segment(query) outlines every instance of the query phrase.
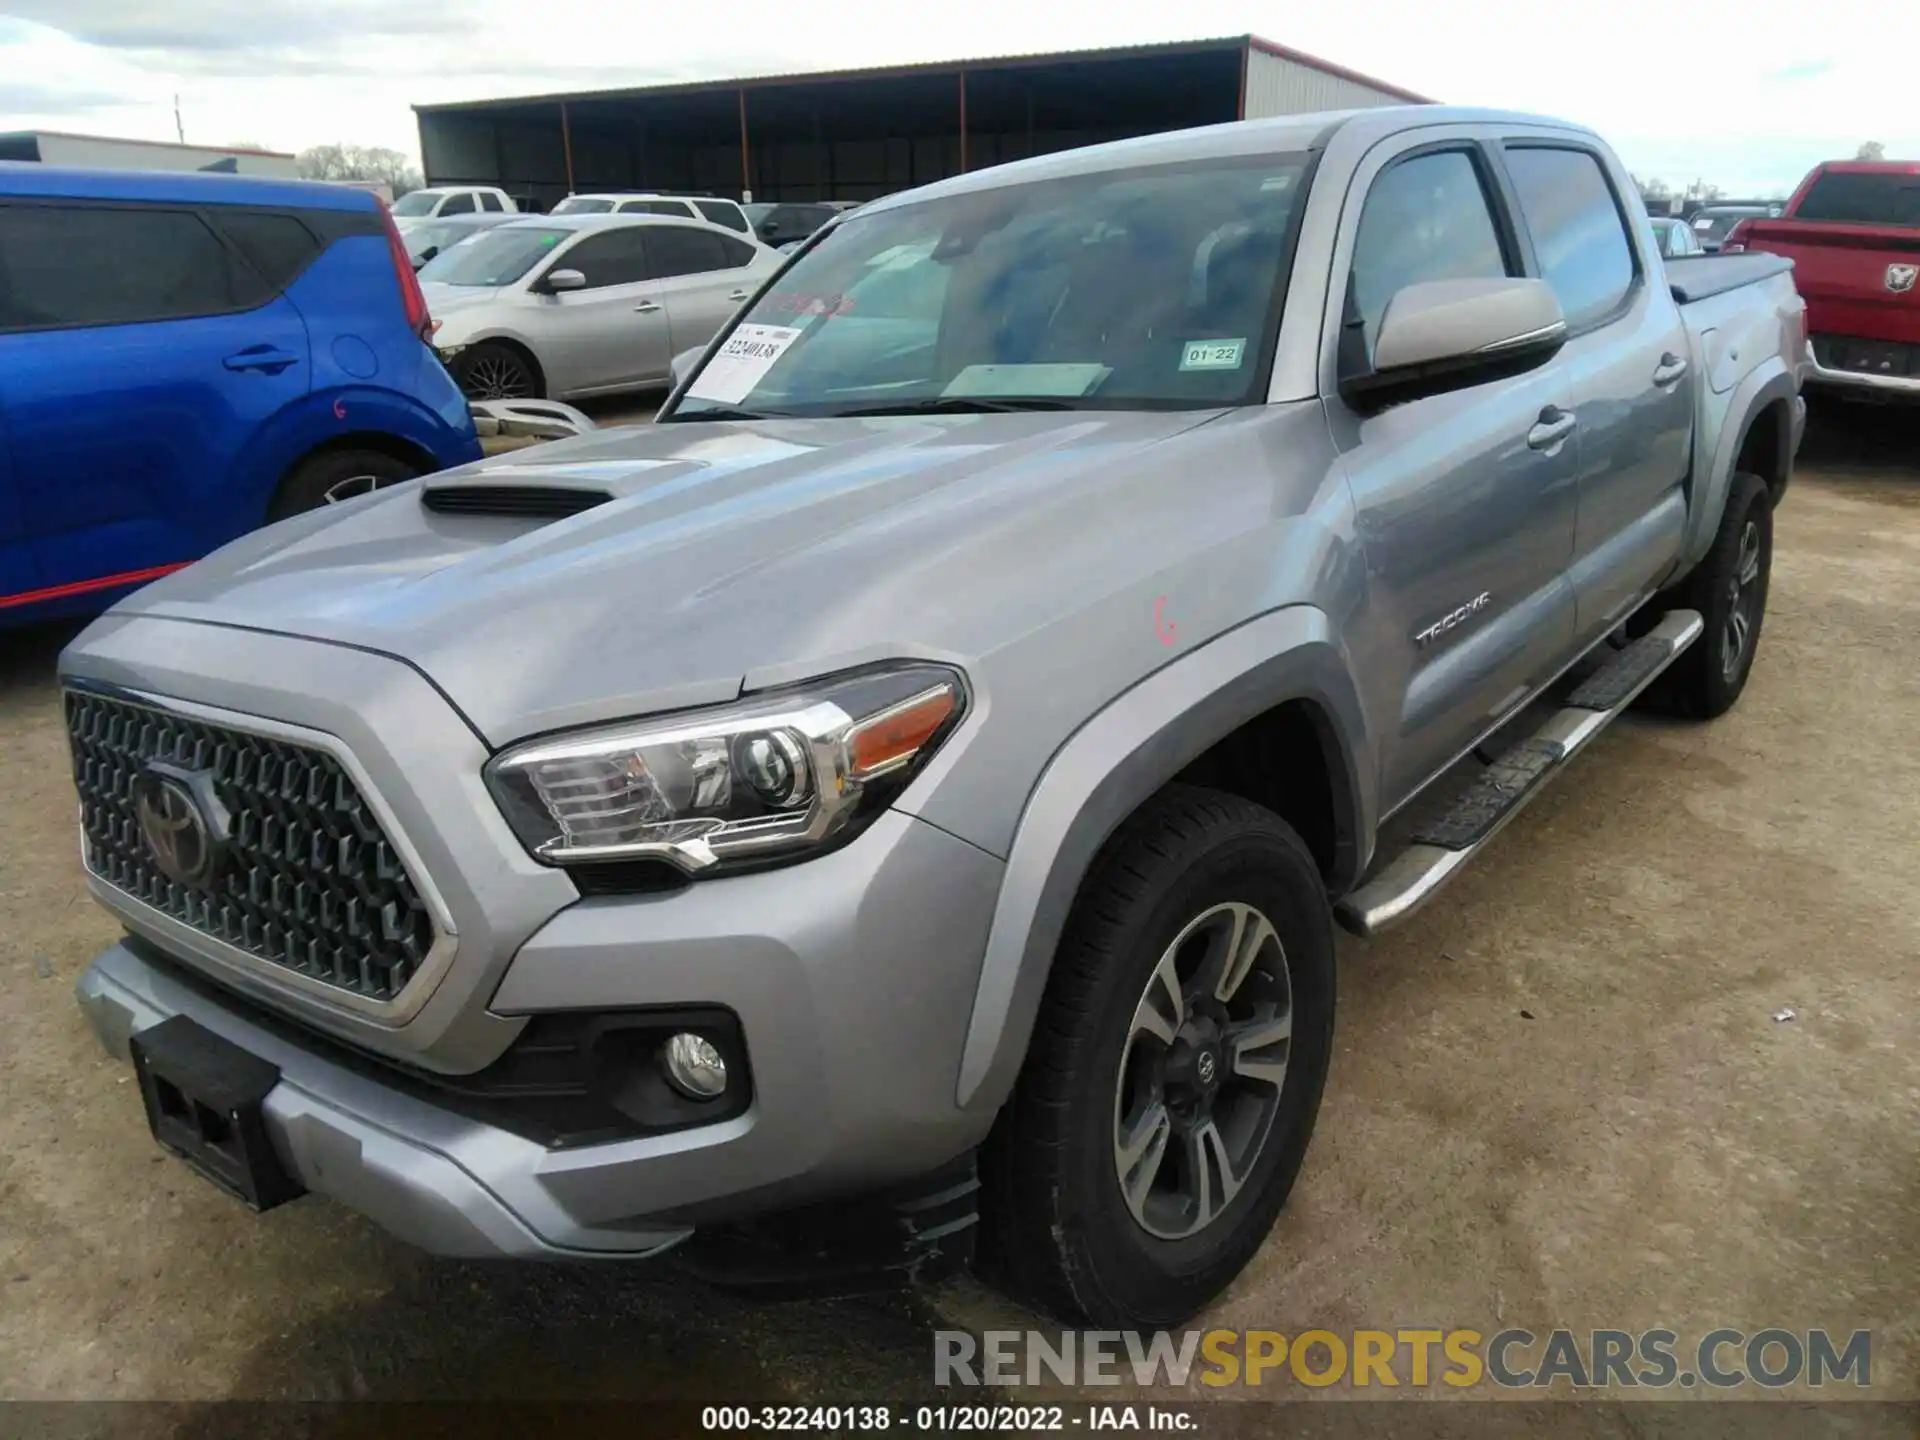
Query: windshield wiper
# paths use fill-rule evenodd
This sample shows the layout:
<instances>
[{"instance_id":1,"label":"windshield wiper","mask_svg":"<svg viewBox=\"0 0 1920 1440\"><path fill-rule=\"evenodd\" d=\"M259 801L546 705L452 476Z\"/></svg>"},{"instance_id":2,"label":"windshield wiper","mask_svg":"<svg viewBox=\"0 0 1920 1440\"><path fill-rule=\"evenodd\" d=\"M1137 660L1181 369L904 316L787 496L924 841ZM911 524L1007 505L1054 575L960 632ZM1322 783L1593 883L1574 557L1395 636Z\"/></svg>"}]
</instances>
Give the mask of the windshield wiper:
<instances>
[{"instance_id":1,"label":"windshield wiper","mask_svg":"<svg viewBox=\"0 0 1920 1440\"><path fill-rule=\"evenodd\" d=\"M668 423L713 420L756 420L780 417L770 412L754 411L736 407L714 406L692 411L678 410L662 419L662 423Z\"/></svg>"},{"instance_id":2,"label":"windshield wiper","mask_svg":"<svg viewBox=\"0 0 1920 1440\"><path fill-rule=\"evenodd\" d=\"M1054 397L1028 396L984 397L980 396L944 396L835 410L829 413L835 417L863 417L924 414L1005 413L1009 412L1069 410L1075 408L1074 400Z\"/></svg>"}]
</instances>

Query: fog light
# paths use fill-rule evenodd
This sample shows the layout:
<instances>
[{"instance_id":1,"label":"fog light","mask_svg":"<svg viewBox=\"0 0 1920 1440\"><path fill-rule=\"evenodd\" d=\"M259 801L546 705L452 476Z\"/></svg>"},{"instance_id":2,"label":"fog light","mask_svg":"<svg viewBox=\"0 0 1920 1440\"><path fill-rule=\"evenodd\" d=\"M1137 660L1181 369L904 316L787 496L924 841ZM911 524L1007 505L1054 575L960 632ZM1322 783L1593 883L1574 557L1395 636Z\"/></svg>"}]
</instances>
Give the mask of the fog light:
<instances>
[{"instance_id":1,"label":"fog light","mask_svg":"<svg viewBox=\"0 0 1920 1440\"><path fill-rule=\"evenodd\" d=\"M689 1032L681 1032L671 1037L662 1051L663 1071L673 1087L691 1099L706 1100L718 1097L725 1091L728 1081L726 1064L719 1050L703 1036Z\"/></svg>"}]
</instances>

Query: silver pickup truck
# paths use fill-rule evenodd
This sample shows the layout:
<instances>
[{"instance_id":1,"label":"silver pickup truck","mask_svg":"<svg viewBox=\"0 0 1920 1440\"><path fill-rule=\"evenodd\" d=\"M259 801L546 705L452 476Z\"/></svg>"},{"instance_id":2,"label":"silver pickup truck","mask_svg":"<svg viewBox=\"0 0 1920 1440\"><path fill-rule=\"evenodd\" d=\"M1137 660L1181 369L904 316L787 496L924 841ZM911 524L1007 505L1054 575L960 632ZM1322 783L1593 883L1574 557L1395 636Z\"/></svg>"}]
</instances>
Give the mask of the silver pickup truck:
<instances>
[{"instance_id":1,"label":"silver pickup truck","mask_svg":"<svg viewBox=\"0 0 1920 1440\"><path fill-rule=\"evenodd\" d=\"M1364 937L1410 914L1630 702L1706 720L1739 698L1762 634L1774 519L1802 434L1803 309L1786 263L1761 255L1662 263L1626 171L1594 134L1530 116L1420 106L1220 126L1039 157L874 202L813 236L681 376L655 425L598 432L377 492L253 535L122 602L61 659L90 887L127 932L79 981L79 1001L110 1052L132 1059L157 1139L256 1208L317 1191L442 1254L629 1260L662 1252L719 1281L841 1287L973 1261L1037 1304L1107 1325L1174 1324L1207 1303L1259 1249L1304 1162L1333 1042L1336 921Z\"/></svg>"}]
</instances>

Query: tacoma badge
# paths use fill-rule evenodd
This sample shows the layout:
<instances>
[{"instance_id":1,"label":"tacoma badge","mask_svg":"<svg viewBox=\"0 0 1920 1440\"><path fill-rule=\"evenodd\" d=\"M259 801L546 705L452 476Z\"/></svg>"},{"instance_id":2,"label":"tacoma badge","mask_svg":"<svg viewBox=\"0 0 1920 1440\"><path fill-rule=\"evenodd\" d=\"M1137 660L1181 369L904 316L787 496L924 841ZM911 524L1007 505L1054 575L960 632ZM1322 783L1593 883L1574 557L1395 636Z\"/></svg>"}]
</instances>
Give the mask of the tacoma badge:
<instances>
[{"instance_id":1,"label":"tacoma badge","mask_svg":"<svg viewBox=\"0 0 1920 1440\"><path fill-rule=\"evenodd\" d=\"M1491 601L1490 592L1482 592L1472 599L1415 634L1414 639L1417 648L1424 649L1485 608Z\"/></svg>"}]
</instances>

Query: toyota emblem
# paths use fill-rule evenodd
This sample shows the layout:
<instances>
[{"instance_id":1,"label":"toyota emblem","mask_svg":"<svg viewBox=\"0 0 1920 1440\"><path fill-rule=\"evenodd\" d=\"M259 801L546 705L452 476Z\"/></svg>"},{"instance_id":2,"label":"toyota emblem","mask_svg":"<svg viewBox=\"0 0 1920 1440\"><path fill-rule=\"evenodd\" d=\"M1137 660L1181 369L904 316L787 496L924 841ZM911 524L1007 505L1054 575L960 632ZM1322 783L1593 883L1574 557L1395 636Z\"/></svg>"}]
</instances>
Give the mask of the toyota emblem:
<instances>
[{"instance_id":1,"label":"toyota emblem","mask_svg":"<svg viewBox=\"0 0 1920 1440\"><path fill-rule=\"evenodd\" d=\"M1196 1066L1198 1077L1203 1085L1211 1085L1215 1080L1217 1065L1214 1053L1210 1050L1204 1050L1199 1054Z\"/></svg>"},{"instance_id":2,"label":"toyota emblem","mask_svg":"<svg viewBox=\"0 0 1920 1440\"><path fill-rule=\"evenodd\" d=\"M204 888L214 877L221 849L197 797L185 778L149 769L138 778L135 795L136 814L141 834L155 865L169 881L192 888Z\"/></svg>"}]
</instances>

